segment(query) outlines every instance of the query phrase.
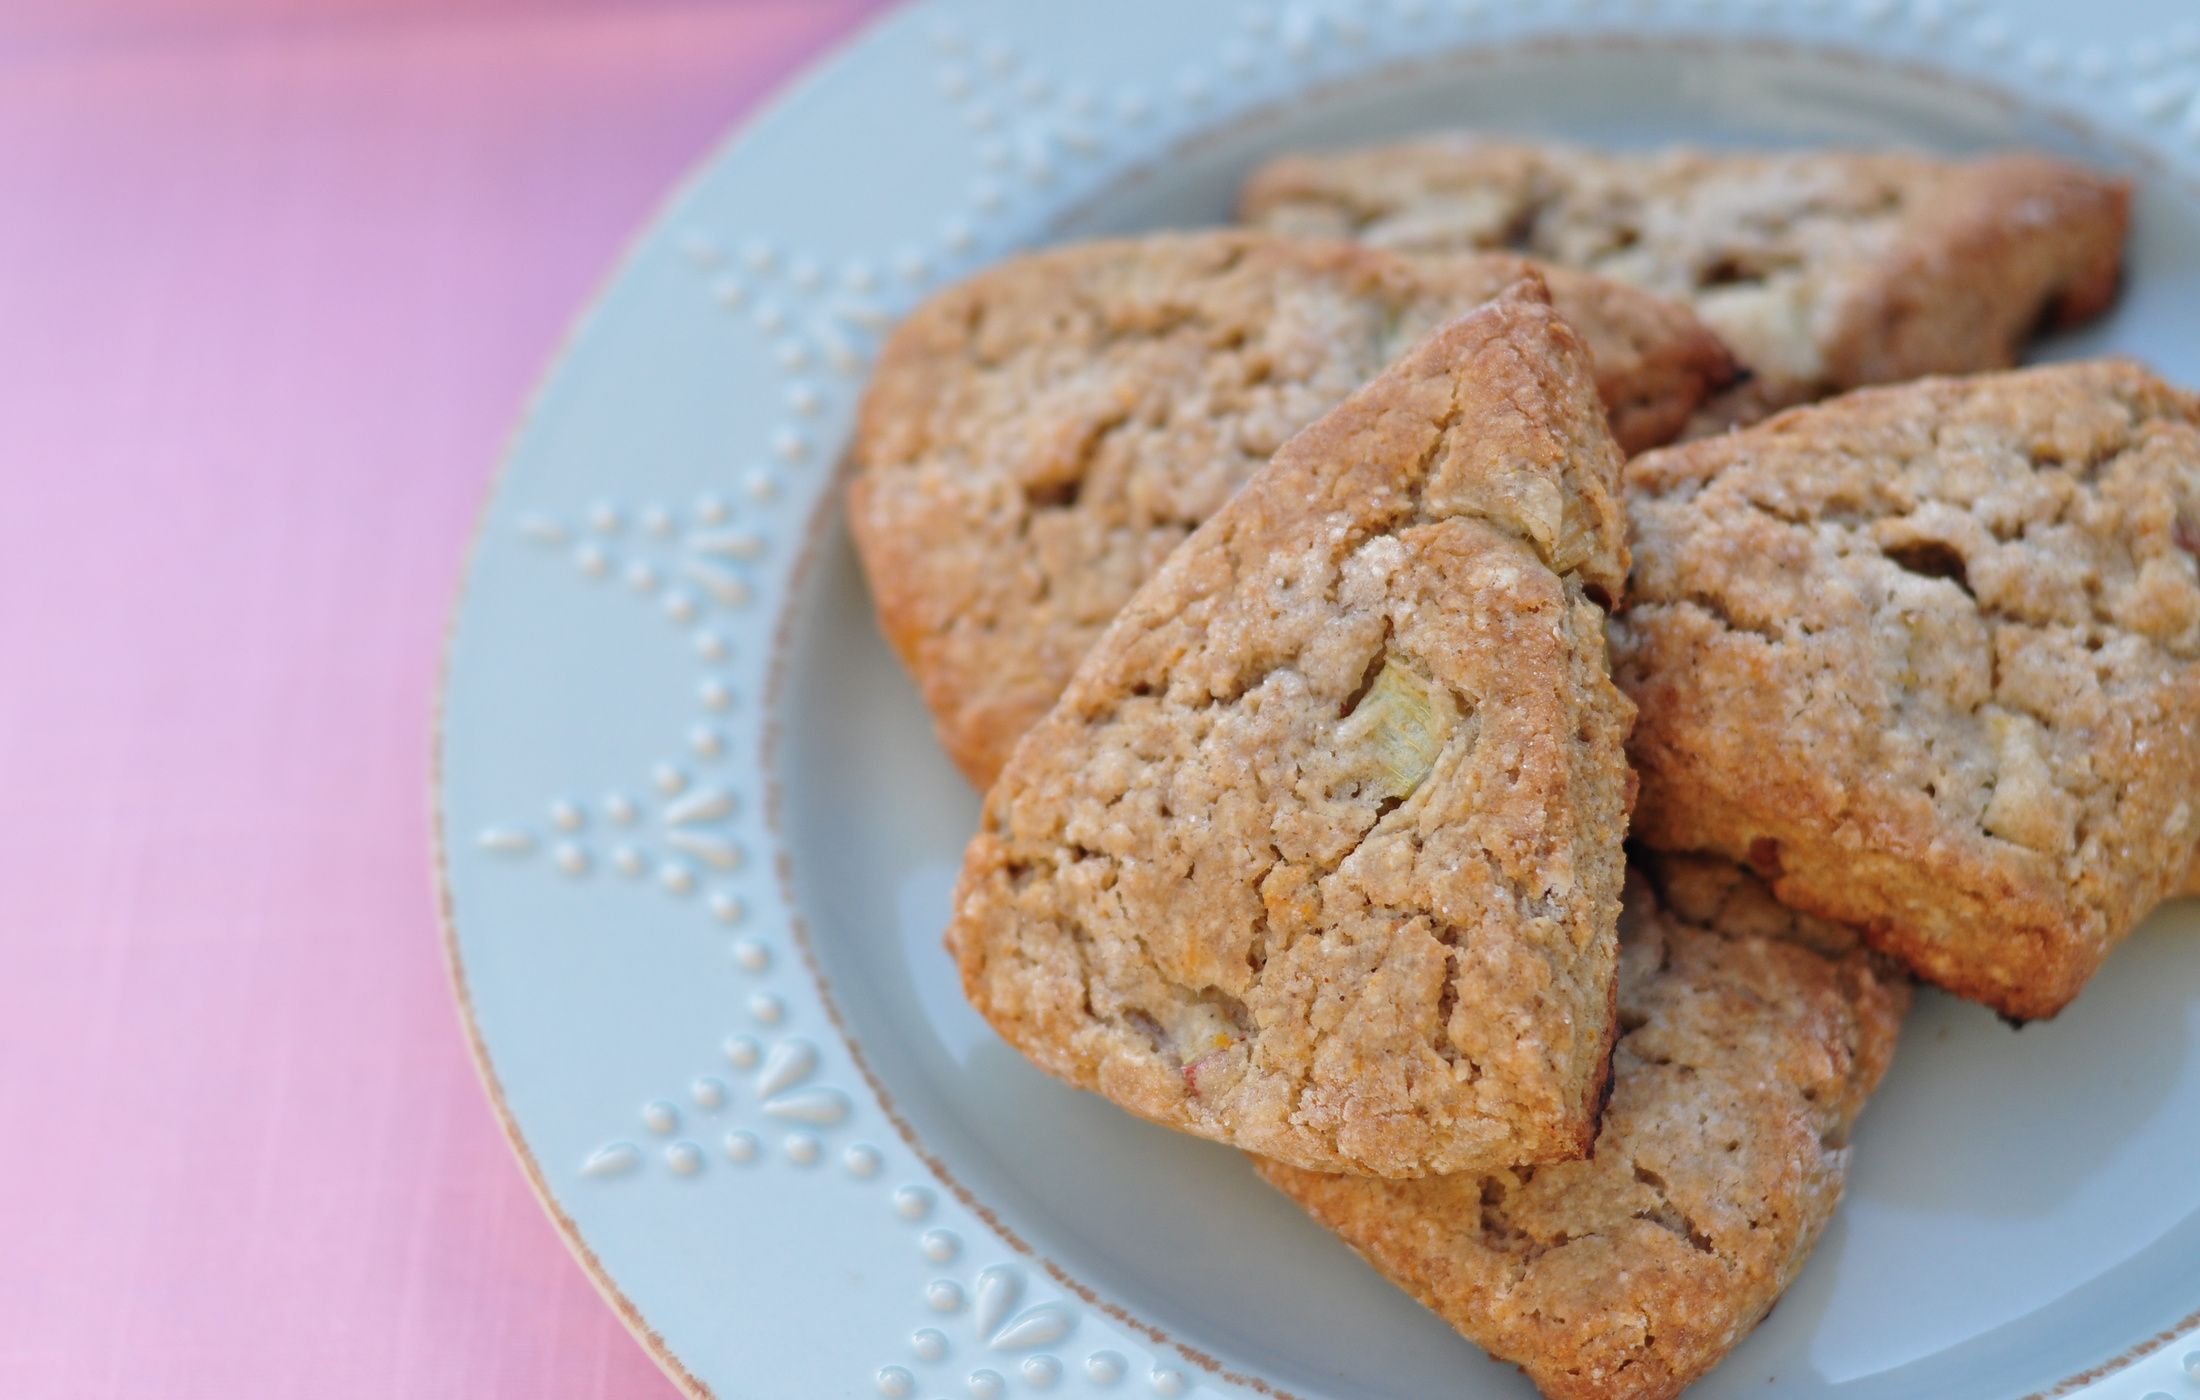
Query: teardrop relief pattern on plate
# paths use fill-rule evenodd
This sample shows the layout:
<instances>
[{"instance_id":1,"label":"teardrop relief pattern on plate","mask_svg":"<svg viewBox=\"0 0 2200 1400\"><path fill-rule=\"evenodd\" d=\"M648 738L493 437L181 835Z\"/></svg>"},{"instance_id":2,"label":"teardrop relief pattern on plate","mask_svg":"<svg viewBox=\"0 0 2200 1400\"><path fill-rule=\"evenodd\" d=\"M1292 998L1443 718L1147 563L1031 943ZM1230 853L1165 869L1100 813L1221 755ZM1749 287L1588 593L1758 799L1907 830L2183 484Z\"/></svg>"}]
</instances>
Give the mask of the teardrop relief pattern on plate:
<instances>
[{"instance_id":1,"label":"teardrop relief pattern on plate","mask_svg":"<svg viewBox=\"0 0 2200 1400\"><path fill-rule=\"evenodd\" d=\"M813 1166L824 1154L827 1136L846 1125L855 1108L851 1096L839 1088L810 1082L820 1064L819 1050L811 1041L793 1035L765 1044L751 1034L735 1033L722 1046L723 1060L734 1071L751 1075L745 1092L737 1092L716 1072L698 1074L689 1083L685 1110L668 1098L649 1099L638 1113L643 1127L651 1137L666 1141L660 1156L675 1176L696 1176L704 1170L707 1154L691 1137L676 1137L685 1126L695 1133L715 1135L726 1162L747 1167L764 1156L767 1135L779 1133L779 1149L787 1161L799 1166ZM635 1141L617 1138L593 1149L581 1163L583 1176L609 1178L631 1175L645 1164L648 1155ZM856 1142L843 1153L843 1165L851 1179L874 1177L882 1162L877 1148Z\"/></svg>"},{"instance_id":2,"label":"teardrop relief pattern on plate","mask_svg":"<svg viewBox=\"0 0 2200 1400\"><path fill-rule=\"evenodd\" d=\"M725 632L750 605L753 589L746 570L767 553L763 534L736 522L734 511L721 496L705 495L679 511L653 501L632 509L601 500L581 510L576 524L546 513L525 513L517 524L520 536L545 550L564 551L583 578L621 581L637 596L656 599L672 625L688 633L699 671L695 686L700 714L685 734L684 756L652 763L645 783L591 801L568 795L551 799L540 824L498 823L477 833L476 845L496 855L522 861L547 848L552 864L568 879L583 880L600 870L637 882L651 875L664 893L682 899L702 892L704 905L722 924L740 923L747 905L731 880L747 866L747 852L730 828L742 805L723 771L731 742L723 724L738 695L722 668L734 654Z\"/></svg>"},{"instance_id":3,"label":"teardrop relief pattern on plate","mask_svg":"<svg viewBox=\"0 0 2200 1400\"><path fill-rule=\"evenodd\" d=\"M935 1279L924 1291L929 1308L938 1315L969 1314L968 1341L957 1344L940 1327L922 1326L909 1335L912 1363L889 1362L874 1373L879 1392L888 1397L913 1395L934 1366L952 1377L964 1364L974 1367L961 1375L961 1388L974 1400L998 1400L1021 1385L1037 1392L1051 1389L1072 1372L1057 1352L1063 1343L1073 1341L1085 1319L1080 1305L1064 1300L1025 1303L1029 1277L1021 1264L997 1263L978 1270L967 1286L954 1278ZM1093 1386L1110 1389L1130 1377L1133 1367L1120 1350L1102 1346L1087 1353L1077 1368ZM1149 1357L1142 1367L1148 1393L1166 1398L1188 1394L1193 1383L1179 1365ZM939 1231L928 1231L926 1257L934 1257L929 1245Z\"/></svg>"}]
</instances>

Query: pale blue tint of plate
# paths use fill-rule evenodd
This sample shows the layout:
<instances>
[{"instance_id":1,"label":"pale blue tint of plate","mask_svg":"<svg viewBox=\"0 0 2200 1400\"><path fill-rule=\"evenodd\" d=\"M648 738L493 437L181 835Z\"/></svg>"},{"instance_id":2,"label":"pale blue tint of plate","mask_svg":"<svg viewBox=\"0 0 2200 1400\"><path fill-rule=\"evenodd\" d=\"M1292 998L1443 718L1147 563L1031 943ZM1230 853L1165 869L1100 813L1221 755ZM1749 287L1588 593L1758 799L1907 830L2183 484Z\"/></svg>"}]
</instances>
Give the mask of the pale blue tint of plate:
<instances>
[{"instance_id":1,"label":"pale blue tint of plate","mask_svg":"<svg viewBox=\"0 0 2200 1400\"><path fill-rule=\"evenodd\" d=\"M938 752L913 689L878 638L836 507L834 472L880 331L922 296L1014 248L1093 234L1223 220L1237 176L1267 153L1461 125L1613 144L2039 146L2131 172L2141 185L2128 292L2113 317L2040 353L2133 352L2184 383L2200 382L2200 8L2170 1L2074 5L2055 0L1617 0L1561 5L1479 0L1273 5L991 2L913 5L874 26L711 159L641 239L578 330L522 426L485 521L454 634L443 714L439 800L453 964L484 1067L516 1145L579 1255L654 1354L691 1390L732 1400L1285 1394L1316 1400L1531 1394L1258 1183L1235 1153L1143 1125L1028 1068L964 1006L939 938L976 799ZM2063 1018L2016 1033L1977 1008L1927 996L1859 1133L1848 1201L1796 1286L1700 1394L2200 1396L2200 916L2177 904L2155 915Z\"/></svg>"}]
</instances>

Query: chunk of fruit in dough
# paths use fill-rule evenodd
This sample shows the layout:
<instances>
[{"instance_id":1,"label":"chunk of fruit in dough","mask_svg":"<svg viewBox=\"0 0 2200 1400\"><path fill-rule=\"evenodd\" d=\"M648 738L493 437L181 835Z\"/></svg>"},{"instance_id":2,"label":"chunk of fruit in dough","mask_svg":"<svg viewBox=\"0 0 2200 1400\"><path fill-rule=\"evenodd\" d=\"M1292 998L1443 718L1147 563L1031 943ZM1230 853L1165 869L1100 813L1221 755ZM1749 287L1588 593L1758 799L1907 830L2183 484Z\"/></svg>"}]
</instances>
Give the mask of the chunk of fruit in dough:
<instances>
[{"instance_id":1,"label":"chunk of fruit in dough","mask_svg":"<svg viewBox=\"0 0 2200 1400\"><path fill-rule=\"evenodd\" d=\"M1386 657L1378 676L1342 725L1341 737L1348 750L1364 754L1369 791L1391 799L1404 800L1427 777L1459 719L1458 705L1448 690L1429 681L1393 657Z\"/></svg>"}]
</instances>

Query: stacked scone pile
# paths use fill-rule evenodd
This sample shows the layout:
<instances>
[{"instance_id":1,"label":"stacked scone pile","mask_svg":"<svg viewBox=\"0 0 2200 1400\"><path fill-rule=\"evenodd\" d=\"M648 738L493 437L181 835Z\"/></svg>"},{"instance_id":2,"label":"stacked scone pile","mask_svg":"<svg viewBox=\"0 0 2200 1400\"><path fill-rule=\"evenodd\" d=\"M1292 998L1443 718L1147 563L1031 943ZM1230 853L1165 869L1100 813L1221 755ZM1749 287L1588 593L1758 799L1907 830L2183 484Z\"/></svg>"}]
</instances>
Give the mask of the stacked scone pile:
<instances>
[{"instance_id":1,"label":"stacked scone pile","mask_svg":"<svg viewBox=\"0 0 2200 1400\"><path fill-rule=\"evenodd\" d=\"M2010 371L2032 329L2100 313L2116 289L2129 195L2119 182L2042 159L1817 154L1612 156L1453 139L1275 162L1246 185L1242 229L1065 247L1001 265L923 306L892 339L864 405L848 509L886 632L915 675L950 754L988 794L946 937L973 1005L1036 1065L1151 1120L1228 1144L1402 1287L1554 1397L1671 1396L1725 1356L1795 1277L1841 1194L1851 1125L1888 1064L1914 975L2018 1020L2053 1015L2185 872L2200 838L2200 401L2121 361Z\"/></svg>"}]
</instances>

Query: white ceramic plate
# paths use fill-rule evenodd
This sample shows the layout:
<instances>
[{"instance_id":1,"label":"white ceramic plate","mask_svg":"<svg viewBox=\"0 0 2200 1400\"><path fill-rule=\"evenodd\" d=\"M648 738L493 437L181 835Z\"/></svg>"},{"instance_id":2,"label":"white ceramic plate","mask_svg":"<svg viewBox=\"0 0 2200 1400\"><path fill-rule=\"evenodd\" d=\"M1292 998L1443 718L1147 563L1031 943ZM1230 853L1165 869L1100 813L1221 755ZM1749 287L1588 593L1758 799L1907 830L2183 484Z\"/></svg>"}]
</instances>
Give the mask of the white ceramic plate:
<instances>
[{"instance_id":1,"label":"white ceramic plate","mask_svg":"<svg viewBox=\"0 0 2200 1400\"><path fill-rule=\"evenodd\" d=\"M1530 1393L1256 1182L1237 1154L1146 1126L1025 1066L963 1005L939 938L975 799L935 748L916 696L877 636L838 513L834 468L879 330L923 295L1013 248L1070 236L1221 219L1238 172L1274 150L1466 124L1612 143L2037 145L2135 172L2142 187L2129 293L2113 318L2042 353L2136 352L2183 382L2200 383L2200 26L2189 0L1606 0L1565 5L1443 0L1249 7L1170 0L913 5L878 23L716 155L645 234L579 330L521 430L481 534L451 648L439 754L442 852L453 970L486 1077L520 1157L584 1264L655 1355L690 1390L736 1400L1206 1394L1373 1400ZM1705 1395L2086 1395L2200 1398L2200 919L2178 905L2156 915L2059 1021L2014 1033L1979 1009L1927 996L1859 1133L1848 1203L1777 1313L1700 1388Z\"/></svg>"}]
</instances>

